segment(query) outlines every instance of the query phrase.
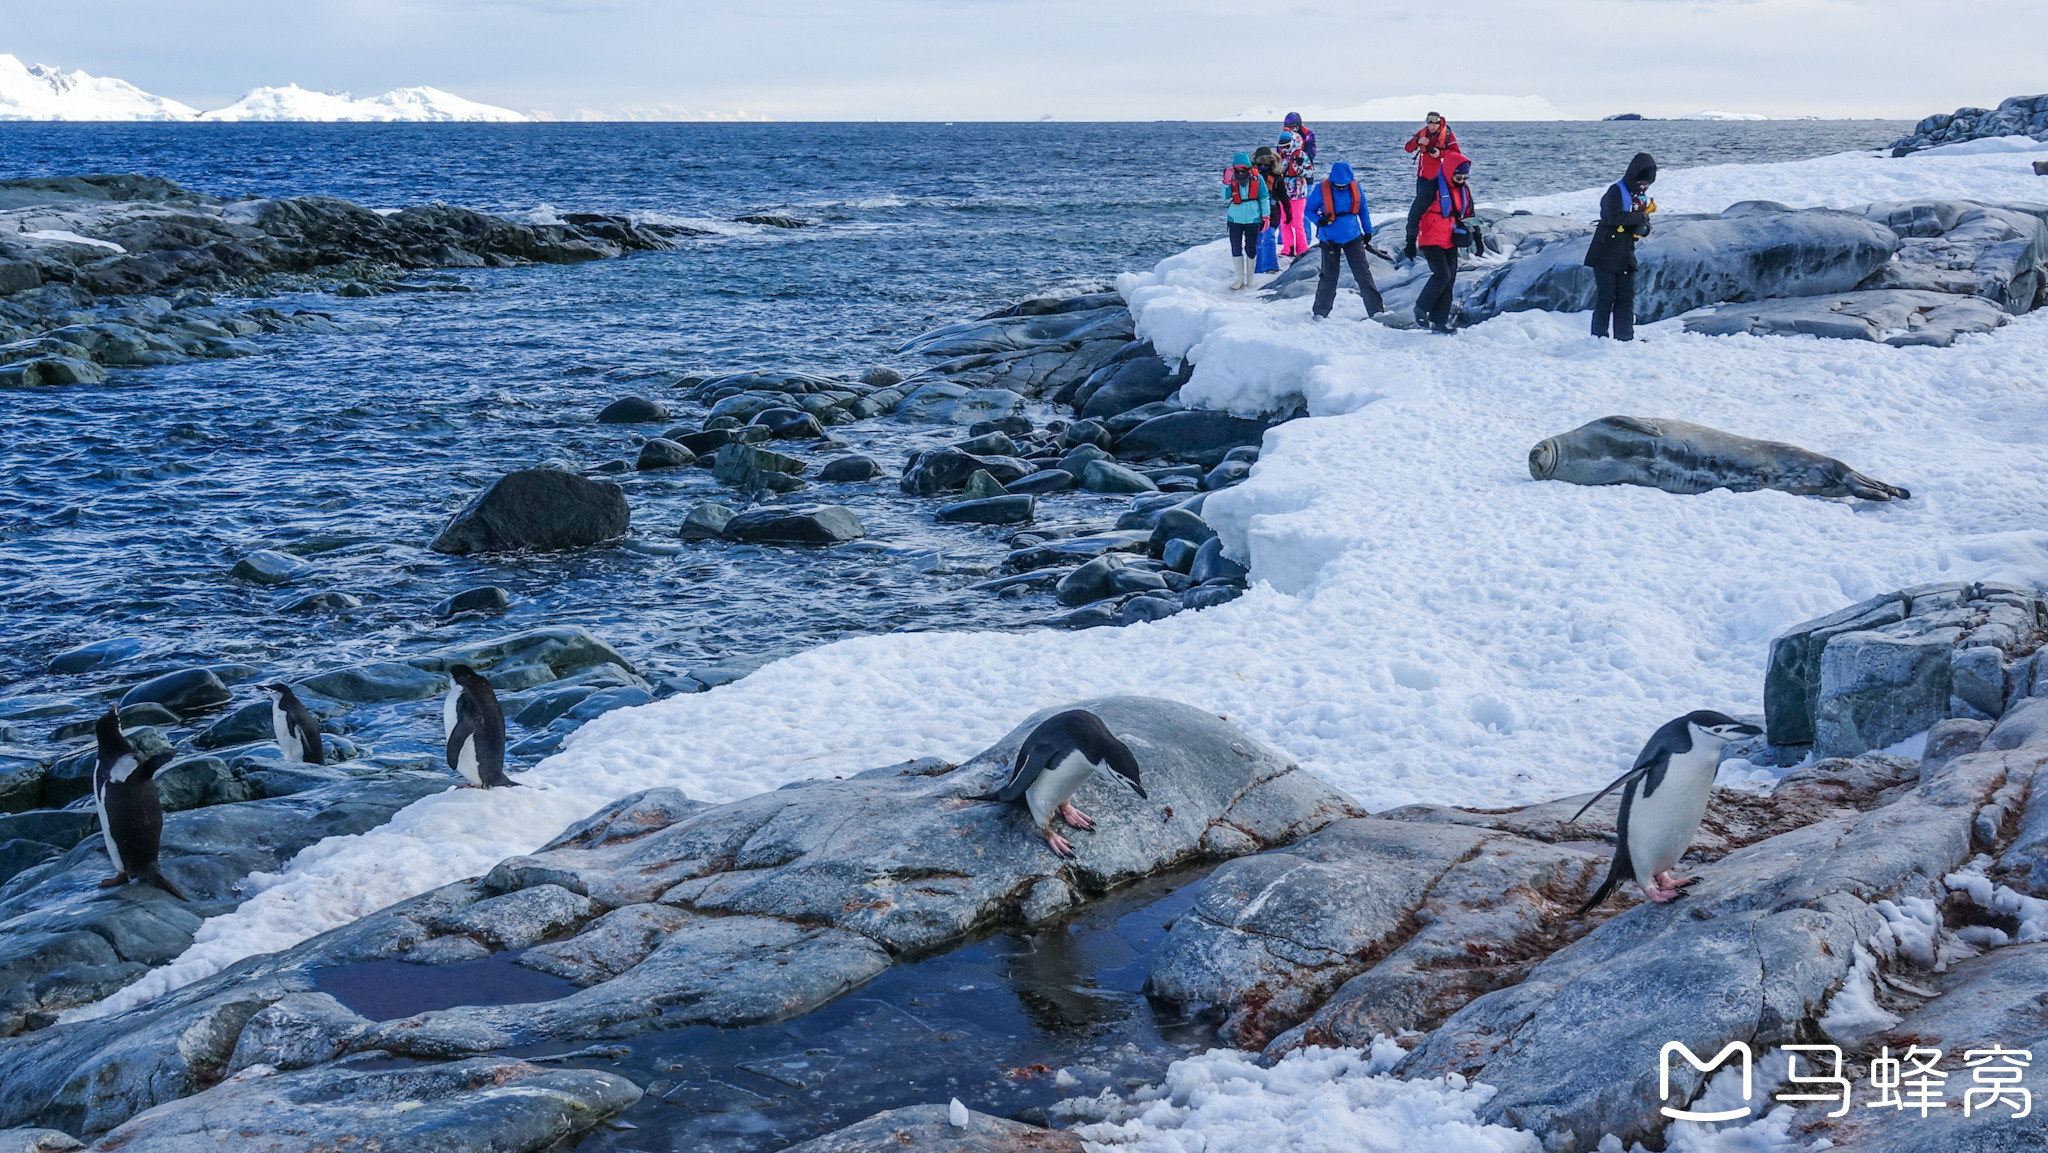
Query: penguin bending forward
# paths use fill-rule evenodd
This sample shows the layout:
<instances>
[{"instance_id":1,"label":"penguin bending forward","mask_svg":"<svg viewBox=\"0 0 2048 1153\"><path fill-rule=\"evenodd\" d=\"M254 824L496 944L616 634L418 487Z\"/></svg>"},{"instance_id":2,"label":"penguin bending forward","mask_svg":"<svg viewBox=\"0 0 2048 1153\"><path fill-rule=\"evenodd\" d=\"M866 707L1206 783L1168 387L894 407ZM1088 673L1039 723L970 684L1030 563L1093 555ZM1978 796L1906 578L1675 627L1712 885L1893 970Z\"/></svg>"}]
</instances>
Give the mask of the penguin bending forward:
<instances>
[{"instance_id":1,"label":"penguin bending forward","mask_svg":"<svg viewBox=\"0 0 2048 1153\"><path fill-rule=\"evenodd\" d=\"M1679 897L1683 888L1699 880L1695 877L1675 879L1670 874L1691 844L1708 803L1723 747L1736 737L1759 735L1763 729L1711 710L1699 710L1670 721L1657 730L1643 748L1630 771L1599 792L1571 820L1575 821L1596 801L1618 787L1623 789L1617 823L1616 851L1607 878L1576 915L1580 917L1601 903L1626 879L1632 879L1651 902L1664 903Z\"/></svg>"},{"instance_id":2,"label":"penguin bending forward","mask_svg":"<svg viewBox=\"0 0 2048 1153\"><path fill-rule=\"evenodd\" d=\"M1011 775L998 790L969 799L1025 805L1030 813L1035 827L1057 856L1068 858L1075 856L1071 843L1050 828L1055 813L1070 827L1086 830L1093 828L1093 820L1073 806L1070 800L1094 773L1106 765L1143 799L1147 795L1140 782L1140 769L1129 748L1114 736L1098 716L1085 710L1070 710L1052 716L1033 729L1021 745Z\"/></svg>"},{"instance_id":3,"label":"penguin bending forward","mask_svg":"<svg viewBox=\"0 0 2048 1153\"><path fill-rule=\"evenodd\" d=\"M443 709L447 764L465 778L469 786L486 788L516 785L503 771L507 732L501 707L489 682L469 666L459 664L450 667L451 688L445 700Z\"/></svg>"},{"instance_id":4,"label":"penguin bending forward","mask_svg":"<svg viewBox=\"0 0 2048 1153\"><path fill-rule=\"evenodd\" d=\"M324 765L324 751L319 727L313 716L287 684L273 683L261 686L262 691L271 698L273 730L278 747L287 761Z\"/></svg>"},{"instance_id":5,"label":"penguin bending forward","mask_svg":"<svg viewBox=\"0 0 2048 1153\"><path fill-rule=\"evenodd\" d=\"M100 888L112 888L136 881L149 883L182 900L188 899L159 871L158 860L164 818L153 776L174 757L168 748L143 763L121 730L117 711L112 707L95 724L99 756L93 778L94 797L107 851L116 871L113 877L100 881Z\"/></svg>"}]
</instances>

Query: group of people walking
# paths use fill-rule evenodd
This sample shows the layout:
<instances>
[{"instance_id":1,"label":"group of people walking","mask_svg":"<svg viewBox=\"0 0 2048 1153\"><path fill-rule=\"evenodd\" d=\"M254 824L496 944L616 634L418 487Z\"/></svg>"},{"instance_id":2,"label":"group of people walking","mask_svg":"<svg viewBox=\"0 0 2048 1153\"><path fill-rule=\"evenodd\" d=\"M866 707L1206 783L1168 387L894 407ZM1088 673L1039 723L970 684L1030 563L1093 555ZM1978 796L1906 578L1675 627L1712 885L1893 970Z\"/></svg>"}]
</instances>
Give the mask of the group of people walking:
<instances>
[{"instance_id":1,"label":"group of people walking","mask_svg":"<svg viewBox=\"0 0 2048 1153\"><path fill-rule=\"evenodd\" d=\"M1320 273L1311 315L1326 320L1333 308L1342 264L1349 266L1370 318L1385 310L1366 257L1368 250L1393 264L1397 258L1372 244L1374 233L1367 200L1350 165L1339 160L1322 181L1315 180L1316 136L1297 113L1288 113L1277 145L1236 153L1224 176L1223 191L1237 291L1254 287L1256 273L1280 271L1276 256L1299 258L1314 244L1320 251ZM1452 315L1460 250L1483 255L1484 243L1469 181L1473 165L1445 118L1433 111L1403 145L1416 159L1415 195L1409 207L1401 259L1425 261L1431 274L1415 302L1415 326L1439 333L1455 332ZM1597 287L1592 334L1632 340L1636 242L1650 234L1649 216L1657 208L1646 192L1656 177L1656 163L1648 153L1638 153L1621 179L1603 195L1599 219L1584 263L1593 270Z\"/></svg>"}]
</instances>

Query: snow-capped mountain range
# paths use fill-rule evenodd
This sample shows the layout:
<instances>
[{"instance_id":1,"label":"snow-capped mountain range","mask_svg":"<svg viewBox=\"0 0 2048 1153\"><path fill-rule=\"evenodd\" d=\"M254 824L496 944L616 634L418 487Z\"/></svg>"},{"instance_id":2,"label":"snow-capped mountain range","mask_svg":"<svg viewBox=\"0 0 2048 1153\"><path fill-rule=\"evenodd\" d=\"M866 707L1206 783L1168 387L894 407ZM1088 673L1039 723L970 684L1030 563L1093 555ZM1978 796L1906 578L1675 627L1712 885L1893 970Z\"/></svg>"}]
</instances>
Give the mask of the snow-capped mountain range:
<instances>
[{"instance_id":1,"label":"snow-capped mountain range","mask_svg":"<svg viewBox=\"0 0 2048 1153\"><path fill-rule=\"evenodd\" d=\"M511 110L471 101L429 86L399 88L374 98L356 99L348 94L310 91L293 84L255 88L229 107L204 112L168 98L148 93L125 81L40 64L24 65L17 57L0 52L0 120L111 121L192 121L521 122L532 118Z\"/></svg>"}]
</instances>

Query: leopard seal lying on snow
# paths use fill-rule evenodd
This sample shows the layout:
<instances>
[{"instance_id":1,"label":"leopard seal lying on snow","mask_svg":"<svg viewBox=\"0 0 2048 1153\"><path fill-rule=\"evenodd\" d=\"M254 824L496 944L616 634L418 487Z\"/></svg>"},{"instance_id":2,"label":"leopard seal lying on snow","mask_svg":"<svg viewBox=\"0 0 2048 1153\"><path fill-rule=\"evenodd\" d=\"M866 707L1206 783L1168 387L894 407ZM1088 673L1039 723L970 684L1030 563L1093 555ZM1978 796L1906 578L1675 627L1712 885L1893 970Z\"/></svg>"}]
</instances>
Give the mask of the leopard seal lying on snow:
<instances>
[{"instance_id":1,"label":"leopard seal lying on snow","mask_svg":"<svg viewBox=\"0 0 2048 1153\"><path fill-rule=\"evenodd\" d=\"M1835 459L1786 443L1753 439L1682 421L1610 415L1539 443L1529 453L1529 471L1536 480L1553 479L1582 485L1633 484L1655 487L1677 494L1698 494L1718 487L1740 492L1771 488L1802 496L1855 497L1875 501L1908 500L1909 491L1872 479Z\"/></svg>"}]
</instances>

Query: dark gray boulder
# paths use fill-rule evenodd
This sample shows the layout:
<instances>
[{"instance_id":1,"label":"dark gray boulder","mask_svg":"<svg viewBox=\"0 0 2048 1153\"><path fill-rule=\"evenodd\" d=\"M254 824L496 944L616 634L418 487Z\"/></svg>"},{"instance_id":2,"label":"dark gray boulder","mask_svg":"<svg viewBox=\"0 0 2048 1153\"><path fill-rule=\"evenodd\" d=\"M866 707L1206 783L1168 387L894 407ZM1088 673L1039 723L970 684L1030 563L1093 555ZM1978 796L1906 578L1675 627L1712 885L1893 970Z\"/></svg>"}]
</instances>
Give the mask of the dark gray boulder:
<instances>
[{"instance_id":1,"label":"dark gray boulder","mask_svg":"<svg viewBox=\"0 0 2048 1153\"><path fill-rule=\"evenodd\" d=\"M655 401L639 396L626 396L613 401L598 414L597 421L602 424L625 424L662 422L668 420L670 415L666 407Z\"/></svg>"},{"instance_id":2,"label":"dark gray boulder","mask_svg":"<svg viewBox=\"0 0 2048 1153\"><path fill-rule=\"evenodd\" d=\"M1268 423L1261 420L1242 418L1218 410L1187 410L1165 414L1146 421L1115 439L1115 455L1121 460L1146 460L1161 459L1213 467L1221 463L1232 449L1261 445Z\"/></svg>"},{"instance_id":3,"label":"dark gray boulder","mask_svg":"<svg viewBox=\"0 0 2048 1153\"><path fill-rule=\"evenodd\" d=\"M734 442L719 448L714 458L713 476L721 482L745 491L791 492L805 487L800 475L809 467L802 461L784 454L742 443Z\"/></svg>"},{"instance_id":4,"label":"dark gray boulder","mask_svg":"<svg viewBox=\"0 0 2048 1153\"><path fill-rule=\"evenodd\" d=\"M735 515L736 511L724 505L713 502L705 502L692 507L678 531L678 536L687 540L700 540L721 538L725 527Z\"/></svg>"},{"instance_id":5,"label":"dark gray boulder","mask_svg":"<svg viewBox=\"0 0 2048 1153\"><path fill-rule=\"evenodd\" d=\"M1034 518L1036 497L1028 494L989 497L969 500L943 506L934 512L934 520L943 523L965 523L999 525L1031 522Z\"/></svg>"},{"instance_id":6,"label":"dark gray boulder","mask_svg":"<svg viewBox=\"0 0 2048 1153\"><path fill-rule=\"evenodd\" d=\"M1113 579L1125 566L1121 557L1111 554L1096 557L1061 579L1055 589L1055 596L1062 605L1074 606L1088 604L1117 594Z\"/></svg>"},{"instance_id":7,"label":"dark gray boulder","mask_svg":"<svg viewBox=\"0 0 2048 1153\"><path fill-rule=\"evenodd\" d=\"M853 510L840 506L812 505L798 507L762 506L740 513L726 522L721 534L728 540L756 543L807 545L828 545L861 538L867 534Z\"/></svg>"},{"instance_id":8,"label":"dark gray boulder","mask_svg":"<svg viewBox=\"0 0 2048 1153\"><path fill-rule=\"evenodd\" d=\"M210 668L189 668L157 677L131 688L120 698L119 706L124 709L144 703L155 703L181 714L197 712L223 704L232 698L232 692Z\"/></svg>"},{"instance_id":9,"label":"dark gray boulder","mask_svg":"<svg viewBox=\"0 0 2048 1153\"><path fill-rule=\"evenodd\" d=\"M442 694L448 690L449 682L444 675L403 662L379 662L335 670L308 678L301 682L305 689L335 700L360 703L399 700L417 700Z\"/></svg>"},{"instance_id":10,"label":"dark gray boulder","mask_svg":"<svg viewBox=\"0 0 2048 1153\"><path fill-rule=\"evenodd\" d=\"M1901 242L1896 256L1866 282L1865 288L1915 290L1979 297L2014 315L2032 310L2043 291L2048 262L2048 219L2024 206L1996 206L1964 201L1939 202L1915 201L1866 205L1863 213L1899 233Z\"/></svg>"},{"instance_id":11,"label":"dark gray boulder","mask_svg":"<svg viewBox=\"0 0 2048 1153\"><path fill-rule=\"evenodd\" d=\"M899 490L912 495L931 496L963 489L977 470L986 472L1003 485L1030 475L1037 470L1029 463L1014 457L978 456L949 447L933 451L918 453L910 459L899 482Z\"/></svg>"},{"instance_id":12,"label":"dark gray boulder","mask_svg":"<svg viewBox=\"0 0 2048 1153\"><path fill-rule=\"evenodd\" d=\"M1191 375L1192 365L1177 366L1156 355L1127 360L1105 367L1076 391L1073 402L1075 412L1085 419L1106 418L1174 395Z\"/></svg>"},{"instance_id":13,"label":"dark gray boulder","mask_svg":"<svg viewBox=\"0 0 2048 1153\"><path fill-rule=\"evenodd\" d=\"M493 614L506 610L512 604L512 597L508 590L499 586L482 586L464 590L436 604L431 611L436 618L446 618L465 613Z\"/></svg>"},{"instance_id":14,"label":"dark gray boulder","mask_svg":"<svg viewBox=\"0 0 2048 1153\"><path fill-rule=\"evenodd\" d=\"M694 466L697 458L695 453L677 442L661 438L653 438L642 444L634 467L639 470L651 470Z\"/></svg>"},{"instance_id":15,"label":"dark gray boulder","mask_svg":"<svg viewBox=\"0 0 2048 1153\"><path fill-rule=\"evenodd\" d=\"M512 472L493 482L452 519L430 546L434 551L452 554L530 550L558 550L594 545L622 537L630 530L630 512L622 487L607 481L597 481L555 470L539 469Z\"/></svg>"},{"instance_id":16,"label":"dark gray boulder","mask_svg":"<svg viewBox=\"0 0 2048 1153\"><path fill-rule=\"evenodd\" d=\"M1071 490L1079 486L1079 478L1073 474L1058 468L1044 469L1005 484L1006 490L1012 494L1043 495Z\"/></svg>"},{"instance_id":17,"label":"dark gray boulder","mask_svg":"<svg viewBox=\"0 0 2048 1153\"><path fill-rule=\"evenodd\" d=\"M97 641L62 652L50 658L47 667L52 673L65 674L82 673L119 664L140 654L149 647L149 642L142 638L128 637Z\"/></svg>"},{"instance_id":18,"label":"dark gray boulder","mask_svg":"<svg viewBox=\"0 0 2048 1153\"><path fill-rule=\"evenodd\" d=\"M1140 473L1107 460L1092 460L1087 463L1080 473L1081 487L1089 492L1121 494L1156 492L1159 486L1149 478Z\"/></svg>"},{"instance_id":19,"label":"dark gray boulder","mask_svg":"<svg viewBox=\"0 0 2048 1153\"><path fill-rule=\"evenodd\" d=\"M1189 575L1194 584L1200 585L1218 579L1248 580L1249 575L1247 567L1223 554L1223 540L1213 536L1201 543L1189 568Z\"/></svg>"},{"instance_id":20,"label":"dark gray boulder","mask_svg":"<svg viewBox=\"0 0 2048 1153\"><path fill-rule=\"evenodd\" d=\"M289 583L303 579L317 572L317 566L300 558L268 549L256 551L239 560L231 569L230 576L235 579L263 585L273 585Z\"/></svg>"},{"instance_id":21,"label":"dark gray boulder","mask_svg":"<svg viewBox=\"0 0 2048 1153\"><path fill-rule=\"evenodd\" d=\"M821 468L817 478L824 483L845 483L871 480L881 475L882 470L879 464L870 457L858 455L833 459Z\"/></svg>"}]
</instances>

